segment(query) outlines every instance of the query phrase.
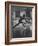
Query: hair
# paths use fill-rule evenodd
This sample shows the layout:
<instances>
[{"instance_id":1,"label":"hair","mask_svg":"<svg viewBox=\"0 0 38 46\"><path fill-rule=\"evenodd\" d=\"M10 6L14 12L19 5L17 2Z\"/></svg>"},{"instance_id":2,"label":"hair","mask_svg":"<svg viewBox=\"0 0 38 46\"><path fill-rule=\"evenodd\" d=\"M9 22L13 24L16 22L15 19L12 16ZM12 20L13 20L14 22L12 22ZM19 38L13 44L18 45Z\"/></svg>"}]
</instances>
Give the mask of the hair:
<instances>
[{"instance_id":1,"label":"hair","mask_svg":"<svg viewBox=\"0 0 38 46\"><path fill-rule=\"evenodd\" d=\"M23 17L25 17L25 14L23 14Z\"/></svg>"}]
</instances>

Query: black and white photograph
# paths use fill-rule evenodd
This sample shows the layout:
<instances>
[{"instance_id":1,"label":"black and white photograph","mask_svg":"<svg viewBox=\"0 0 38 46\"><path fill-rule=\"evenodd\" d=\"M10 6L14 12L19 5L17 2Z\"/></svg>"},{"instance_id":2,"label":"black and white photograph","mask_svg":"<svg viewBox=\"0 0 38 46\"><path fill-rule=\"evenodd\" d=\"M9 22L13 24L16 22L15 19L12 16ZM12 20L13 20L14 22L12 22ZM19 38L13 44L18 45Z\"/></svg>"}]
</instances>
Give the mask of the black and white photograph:
<instances>
[{"instance_id":1,"label":"black and white photograph","mask_svg":"<svg viewBox=\"0 0 38 46\"><path fill-rule=\"evenodd\" d=\"M32 37L32 7L27 7L15 6L11 6L11 30L12 34L11 34L13 38L21 38L28 37Z\"/></svg>"}]
</instances>

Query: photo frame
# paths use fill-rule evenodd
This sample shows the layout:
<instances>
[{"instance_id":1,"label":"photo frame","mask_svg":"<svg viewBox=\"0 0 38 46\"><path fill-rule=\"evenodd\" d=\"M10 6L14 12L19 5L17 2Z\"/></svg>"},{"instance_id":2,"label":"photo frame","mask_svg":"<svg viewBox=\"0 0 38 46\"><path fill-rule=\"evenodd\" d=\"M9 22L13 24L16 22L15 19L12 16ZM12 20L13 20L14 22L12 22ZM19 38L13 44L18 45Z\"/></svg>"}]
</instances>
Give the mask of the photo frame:
<instances>
[{"instance_id":1,"label":"photo frame","mask_svg":"<svg viewBox=\"0 0 38 46\"><path fill-rule=\"evenodd\" d=\"M9 1L5 2L5 44L9 45L10 44L16 44L29 43L33 43L37 42L37 4L36 3L32 3L18 2L12 2Z\"/></svg>"}]
</instances>

